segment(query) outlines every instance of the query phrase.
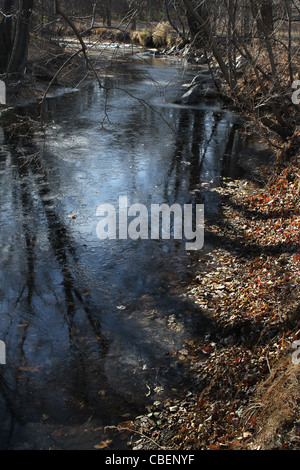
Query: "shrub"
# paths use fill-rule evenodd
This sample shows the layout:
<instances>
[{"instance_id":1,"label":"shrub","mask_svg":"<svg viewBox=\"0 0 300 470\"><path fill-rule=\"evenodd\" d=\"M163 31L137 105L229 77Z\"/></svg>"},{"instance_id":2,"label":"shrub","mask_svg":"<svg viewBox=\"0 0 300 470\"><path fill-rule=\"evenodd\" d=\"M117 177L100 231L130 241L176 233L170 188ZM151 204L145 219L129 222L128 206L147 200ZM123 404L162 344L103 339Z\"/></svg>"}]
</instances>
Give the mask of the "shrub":
<instances>
[{"instance_id":1,"label":"shrub","mask_svg":"<svg viewBox=\"0 0 300 470\"><path fill-rule=\"evenodd\" d=\"M160 22L154 31L152 35L153 37L153 42L156 47L170 47L176 44L176 34L175 32L169 23L165 22Z\"/></svg>"},{"instance_id":2,"label":"shrub","mask_svg":"<svg viewBox=\"0 0 300 470\"><path fill-rule=\"evenodd\" d=\"M138 31L139 42L142 46L147 47L153 47L154 43L153 40L152 31L145 29L139 32Z\"/></svg>"}]
</instances>

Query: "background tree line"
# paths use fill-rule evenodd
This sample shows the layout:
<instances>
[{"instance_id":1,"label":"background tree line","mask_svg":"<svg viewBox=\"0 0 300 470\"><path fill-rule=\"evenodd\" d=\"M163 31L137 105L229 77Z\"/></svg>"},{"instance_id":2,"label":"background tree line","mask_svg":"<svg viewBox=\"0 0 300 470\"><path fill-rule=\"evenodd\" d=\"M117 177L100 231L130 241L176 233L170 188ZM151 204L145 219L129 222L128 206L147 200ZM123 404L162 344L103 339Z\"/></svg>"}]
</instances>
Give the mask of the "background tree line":
<instances>
[{"instance_id":1,"label":"background tree line","mask_svg":"<svg viewBox=\"0 0 300 470\"><path fill-rule=\"evenodd\" d=\"M24 73L26 62L30 32L45 34L49 30L54 38L65 25L66 17L74 25L80 24L83 28L73 28L73 33L84 37L82 33L104 25L109 28L136 29L140 22L169 22L178 36L177 49L189 45L191 50L200 50L209 58L212 74L219 68L228 93L234 102L253 115L259 126L266 127L276 132L283 140L293 133L297 125L298 108L291 103L292 85L299 77L300 0L217 0L213 2L205 0L31 0L0 0L0 74L7 78L11 75Z\"/></svg>"}]
</instances>

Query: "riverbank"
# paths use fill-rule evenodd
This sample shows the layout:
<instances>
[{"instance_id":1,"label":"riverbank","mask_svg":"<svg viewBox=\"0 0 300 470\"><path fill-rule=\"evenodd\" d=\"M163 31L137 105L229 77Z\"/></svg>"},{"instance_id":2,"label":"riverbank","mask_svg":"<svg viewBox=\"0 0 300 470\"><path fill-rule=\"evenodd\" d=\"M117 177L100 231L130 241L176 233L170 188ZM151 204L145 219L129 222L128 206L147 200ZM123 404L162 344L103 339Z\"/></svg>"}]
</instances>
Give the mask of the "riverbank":
<instances>
[{"instance_id":1,"label":"riverbank","mask_svg":"<svg viewBox=\"0 0 300 470\"><path fill-rule=\"evenodd\" d=\"M34 102L38 103L44 100L47 96L51 96L78 89L82 86L97 79L99 84L104 80L109 71L111 65L111 61L125 61L136 50L134 46L127 45L128 47L106 47L99 44L90 43L88 47L88 55L91 62L88 68L84 56L78 52L80 49L78 41L70 40L50 41L44 38L32 35L29 45L28 58L26 72L23 76L16 79L12 78L6 83L7 87L7 107L15 107Z\"/></svg>"},{"instance_id":2,"label":"riverbank","mask_svg":"<svg viewBox=\"0 0 300 470\"><path fill-rule=\"evenodd\" d=\"M7 87L7 96L6 98L7 106L14 107L27 103L41 101L47 92L53 92L63 88L74 88L85 77L86 73L82 59L78 57L71 58L70 54L56 44L42 38L32 37L29 46L28 60L26 72L21 78L11 79L6 83Z\"/></svg>"},{"instance_id":3,"label":"riverbank","mask_svg":"<svg viewBox=\"0 0 300 470\"><path fill-rule=\"evenodd\" d=\"M295 134L278 157L282 162L262 174L264 185L246 179L225 180L222 186L217 188L211 186L211 191L218 191L221 199L218 222L206 225L206 234L215 238L214 249L204 257L194 259L196 276L186 292L191 301L198 306L200 315L204 313L214 320L215 328L200 341L186 344L177 357L192 373L195 380L186 396L180 396L162 403L156 402L148 410L148 414L134 423L134 430L139 434L133 447L137 449L154 449L156 445L168 449L217 450L221 449L240 450L267 449L298 449L300 441L299 385L300 373L296 352L292 348L293 343L299 340L300 324L299 283L300 279L299 230L300 183L299 164L300 134Z\"/></svg>"},{"instance_id":4,"label":"riverbank","mask_svg":"<svg viewBox=\"0 0 300 470\"><path fill-rule=\"evenodd\" d=\"M94 30L92 35L85 39L89 61L88 68L84 56L80 51L80 45L78 40L68 36L56 38L56 41L31 34L26 71L22 77L10 77L6 84L7 97L6 97L7 107L15 107L34 102L40 102L48 96L76 89L87 83L96 80L102 87L106 76L109 76L111 64L117 61L121 62L128 61L132 55L146 50L157 56L177 56L184 62L197 66L206 63L201 53L197 53L188 47L185 50L182 44L173 45L175 40L169 28L163 23L160 27L152 28L141 25L138 30L125 35L118 31L113 31L100 28ZM150 34L150 40L145 32ZM188 90L182 90L184 94Z\"/></svg>"}]
</instances>

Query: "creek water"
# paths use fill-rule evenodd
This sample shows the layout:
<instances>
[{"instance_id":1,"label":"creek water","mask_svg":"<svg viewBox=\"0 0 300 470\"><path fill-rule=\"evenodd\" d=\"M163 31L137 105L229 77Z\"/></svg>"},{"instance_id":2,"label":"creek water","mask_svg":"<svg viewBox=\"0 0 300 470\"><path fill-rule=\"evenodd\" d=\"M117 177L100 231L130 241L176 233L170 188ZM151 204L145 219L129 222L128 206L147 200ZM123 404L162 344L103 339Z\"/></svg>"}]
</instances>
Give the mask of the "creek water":
<instances>
[{"instance_id":1,"label":"creek water","mask_svg":"<svg viewBox=\"0 0 300 470\"><path fill-rule=\"evenodd\" d=\"M142 412L147 404L190 387L189 371L179 364L174 353L180 349L185 340L204 334L210 322L185 298L184 291L190 271L190 254L185 249L185 240L99 240L96 233L98 205L108 203L118 207L118 196L127 196L129 203L153 204L200 203L205 205L205 217L218 215L218 193L201 189L200 184L213 180L217 186L224 176L237 176L240 172L235 159L236 149L249 147L249 140L241 136L235 126L236 116L214 100L190 107L174 104L178 95L184 92L182 85L192 79L199 69L184 67L178 59L157 58L150 54L141 54L110 66L102 80L109 92L91 83L78 91L48 98L43 107L43 128L9 141L6 131L0 130L1 267L0 302L0 339L6 343L6 365L0 365L0 445L2 449L90 449L105 439L111 439L110 449L126 449L126 442L103 428L131 419ZM21 111L29 116L33 107L29 106Z\"/></svg>"}]
</instances>

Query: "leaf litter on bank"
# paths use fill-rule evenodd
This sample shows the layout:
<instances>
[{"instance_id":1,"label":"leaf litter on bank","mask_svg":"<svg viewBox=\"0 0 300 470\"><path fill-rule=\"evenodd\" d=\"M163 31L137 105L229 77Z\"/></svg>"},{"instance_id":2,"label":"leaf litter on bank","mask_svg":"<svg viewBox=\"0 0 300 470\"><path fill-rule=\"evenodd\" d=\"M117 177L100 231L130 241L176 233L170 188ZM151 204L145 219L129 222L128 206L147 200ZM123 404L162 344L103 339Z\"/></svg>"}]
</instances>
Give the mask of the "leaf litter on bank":
<instances>
[{"instance_id":1,"label":"leaf litter on bank","mask_svg":"<svg viewBox=\"0 0 300 470\"><path fill-rule=\"evenodd\" d=\"M297 366L291 362L291 344L300 337L300 303L299 299L300 263L299 239L300 227L300 174L297 159L280 169L269 169L265 177L267 182L263 188L248 180L225 180L222 188L213 188L219 192L221 201L219 222L206 226L206 230L214 234L219 242L204 260L199 260L199 272L188 289L187 296L201 311L214 319L215 328L201 339L187 342L177 353L177 357L193 374L192 391L186 396L171 397L163 403L154 403L148 410L150 421L136 420L135 424L138 429L157 443L169 449L251 449L264 447L258 439L263 427L260 417L263 409L266 416L272 411L272 420L284 427L289 420L300 421L299 411L289 412L277 421L269 401L271 393L265 393L265 402L261 403L257 393L268 381L271 376L276 376L277 370L283 359L287 365L286 375L299 376ZM295 442L300 442L300 435L290 440L266 419L266 425L272 427L273 439L268 440L267 448L295 448ZM139 448L154 448L152 443L143 438L139 443ZM294 394L300 399L299 386ZM278 389L278 396L284 396Z\"/></svg>"}]
</instances>

